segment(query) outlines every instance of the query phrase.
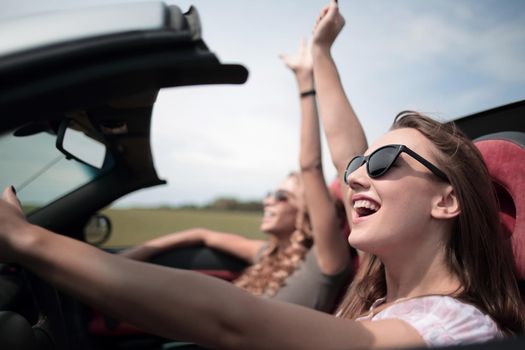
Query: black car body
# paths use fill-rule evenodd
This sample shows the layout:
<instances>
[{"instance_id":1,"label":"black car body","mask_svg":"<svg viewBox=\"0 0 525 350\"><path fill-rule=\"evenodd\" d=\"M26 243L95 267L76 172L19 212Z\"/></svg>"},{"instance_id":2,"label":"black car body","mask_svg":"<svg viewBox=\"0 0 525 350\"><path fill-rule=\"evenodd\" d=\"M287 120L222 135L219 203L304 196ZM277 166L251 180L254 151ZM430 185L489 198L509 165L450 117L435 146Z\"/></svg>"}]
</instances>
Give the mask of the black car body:
<instances>
[{"instance_id":1,"label":"black car body","mask_svg":"<svg viewBox=\"0 0 525 350\"><path fill-rule=\"evenodd\" d=\"M200 20L195 7L183 14L177 6L167 6L161 2L116 5L23 18L2 24L3 36L9 38L0 49L0 98L1 132L6 140L3 144L3 184L24 182L19 190L23 202L30 203L28 221L65 235L84 240L84 228L96 212L126 194L139 189L164 183L154 169L150 146L150 127L152 108L160 88L167 87L206 84L239 84L245 82L248 72L243 66L222 64L208 48L200 36ZM16 347L19 341L30 338L17 315L28 321L36 338L35 348L66 349L90 349L102 346L89 340L90 311L19 267L2 265L2 311L16 314L1 314L0 327L2 348ZM105 163L98 169L69 156L70 160L56 152L57 135L66 130L68 124L106 147ZM82 179L66 190L31 197L31 192L36 186L49 187L51 182L60 182L60 172L49 170L57 156L69 167L76 168ZM14 156L25 164L9 165ZM21 149L24 144L28 144L27 152ZM47 140L34 140L36 135Z\"/></svg>"}]
</instances>

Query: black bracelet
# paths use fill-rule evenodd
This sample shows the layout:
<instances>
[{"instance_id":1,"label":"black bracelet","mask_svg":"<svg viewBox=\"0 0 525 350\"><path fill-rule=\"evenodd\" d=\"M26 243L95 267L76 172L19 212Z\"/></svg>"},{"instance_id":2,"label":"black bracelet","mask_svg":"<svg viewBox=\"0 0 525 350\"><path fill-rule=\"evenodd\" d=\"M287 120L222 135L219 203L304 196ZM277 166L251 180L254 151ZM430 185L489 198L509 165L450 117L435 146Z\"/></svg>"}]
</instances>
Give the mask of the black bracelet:
<instances>
[{"instance_id":1,"label":"black bracelet","mask_svg":"<svg viewBox=\"0 0 525 350\"><path fill-rule=\"evenodd\" d=\"M305 91L300 93L300 97L302 98L304 97L316 95L316 90L314 89L310 89L312 90Z\"/></svg>"}]
</instances>

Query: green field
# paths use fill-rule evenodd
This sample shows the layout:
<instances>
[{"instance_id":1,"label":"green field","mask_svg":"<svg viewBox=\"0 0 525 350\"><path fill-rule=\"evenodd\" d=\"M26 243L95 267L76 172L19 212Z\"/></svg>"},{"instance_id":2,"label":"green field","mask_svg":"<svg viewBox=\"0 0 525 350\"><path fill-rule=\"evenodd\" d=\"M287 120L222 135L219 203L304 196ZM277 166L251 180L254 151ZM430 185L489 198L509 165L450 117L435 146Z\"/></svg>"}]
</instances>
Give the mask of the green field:
<instances>
[{"instance_id":1,"label":"green field","mask_svg":"<svg viewBox=\"0 0 525 350\"><path fill-rule=\"evenodd\" d=\"M108 209L102 212L110 218L112 225L112 235L110 239L104 246L109 247L119 247L132 245L160 235L195 227L203 227L216 230L235 233L251 238L264 239L264 235L259 230L261 218L261 213L245 212L217 211L190 209Z\"/></svg>"}]
</instances>

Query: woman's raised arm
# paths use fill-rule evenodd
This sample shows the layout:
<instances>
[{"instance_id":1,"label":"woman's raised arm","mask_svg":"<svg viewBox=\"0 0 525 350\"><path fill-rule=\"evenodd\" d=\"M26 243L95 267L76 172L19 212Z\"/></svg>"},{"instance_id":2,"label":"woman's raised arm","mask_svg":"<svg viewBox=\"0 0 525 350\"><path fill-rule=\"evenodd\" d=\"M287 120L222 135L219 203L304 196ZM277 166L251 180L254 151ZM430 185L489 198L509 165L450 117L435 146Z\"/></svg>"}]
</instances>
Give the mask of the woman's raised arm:
<instances>
[{"instance_id":1,"label":"woman's raised arm","mask_svg":"<svg viewBox=\"0 0 525 350\"><path fill-rule=\"evenodd\" d=\"M367 141L361 125L345 93L334 61L331 54L331 47L346 22L339 12L337 1L331 0L329 5L324 8L318 18L313 33L312 48L313 64L320 112L333 163L336 167L341 179L347 164L355 155L363 153L367 147Z\"/></svg>"},{"instance_id":2,"label":"woman's raised arm","mask_svg":"<svg viewBox=\"0 0 525 350\"><path fill-rule=\"evenodd\" d=\"M281 55L282 59L295 75L299 92L301 117L300 142L300 154L299 159L301 174L304 185L305 198L313 233L315 243L314 247L317 261L322 272L329 275L334 275L349 265L349 250L346 242L340 233L339 222L334 201L327 187L323 172L319 121L317 109L311 53L311 49L303 39L295 55Z\"/></svg>"}]
</instances>

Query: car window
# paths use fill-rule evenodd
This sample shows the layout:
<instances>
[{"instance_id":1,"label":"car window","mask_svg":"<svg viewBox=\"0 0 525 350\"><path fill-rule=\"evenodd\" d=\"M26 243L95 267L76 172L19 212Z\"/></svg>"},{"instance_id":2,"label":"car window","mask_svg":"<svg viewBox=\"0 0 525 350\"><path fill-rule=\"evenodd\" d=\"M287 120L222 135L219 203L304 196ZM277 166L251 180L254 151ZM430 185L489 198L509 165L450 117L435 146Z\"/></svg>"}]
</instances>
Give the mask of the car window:
<instances>
[{"instance_id":1,"label":"car window","mask_svg":"<svg viewBox=\"0 0 525 350\"><path fill-rule=\"evenodd\" d=\"M56 135L46 132L40 132L25 136L15 136L13 132L9 132L0 136L0 160L1 168L0 185L2 189L11 185L15 187L25 212L29 213L52 202L67 193L89 182L98 176L103 171L84 164L72 159L68 159L55 147Z\"/></svg>"}]
</instances>

